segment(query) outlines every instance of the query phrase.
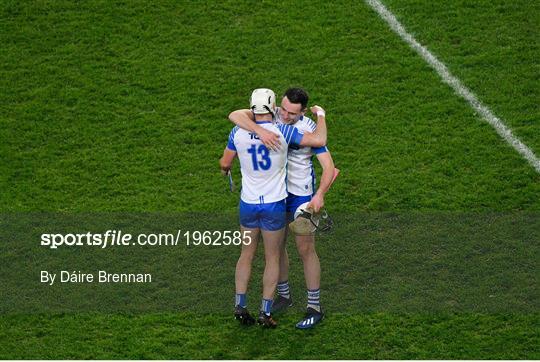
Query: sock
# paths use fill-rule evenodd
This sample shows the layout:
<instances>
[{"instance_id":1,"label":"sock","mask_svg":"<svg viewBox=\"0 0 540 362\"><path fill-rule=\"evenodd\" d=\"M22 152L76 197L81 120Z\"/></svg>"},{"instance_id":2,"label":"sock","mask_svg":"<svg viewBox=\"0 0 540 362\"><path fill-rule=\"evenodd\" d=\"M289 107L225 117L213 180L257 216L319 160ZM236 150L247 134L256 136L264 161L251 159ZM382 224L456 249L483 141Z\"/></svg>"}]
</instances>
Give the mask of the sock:
<instances>
[{"instance_id":1,"label":"sock","mask_svg":"<svg viewBox=\"0 0 540 362\"><path fill-rule=\"evenodd\" d=\"M236 306L240 306L244 308L246 308L247 304L247 297L246 293L240 294L237 293L236 296L236 300L235 304Z\"/></svg>"},{"instance_id":2,"label":"sock","mask_svg":"<svg viewBox=\"0 0 540 362\"><path fill-rule=\"evenodd\" d=\"M290 298L290 290L289 286L288 281L283 281L285 282L279 282L277 285L277 289L278 295L288 299Z\"/></svg>"},{"instance_id":3,"label":"sock","mask_svg":"<svg viewBox=\"0 0 540 362\"><path fill-rule=\"evenodd\" d=\"M318 311L319 312L321 311L320 302L320 287L319 289L311 290L308 289L307 292L308 301L307 306L308 308L312 308Z\"/></svg>"},{"instance_id":4,"label":"sock","mask_svg":"<svg viewBox=\"0 0 540 362\"><path fill-rule=\"evenodd\" d=\"M266 315L270 315L271 313L272 306L273 300L271 299L262 299L261 307L261 311L263 311Z\"/></svg>"}]
</instances>

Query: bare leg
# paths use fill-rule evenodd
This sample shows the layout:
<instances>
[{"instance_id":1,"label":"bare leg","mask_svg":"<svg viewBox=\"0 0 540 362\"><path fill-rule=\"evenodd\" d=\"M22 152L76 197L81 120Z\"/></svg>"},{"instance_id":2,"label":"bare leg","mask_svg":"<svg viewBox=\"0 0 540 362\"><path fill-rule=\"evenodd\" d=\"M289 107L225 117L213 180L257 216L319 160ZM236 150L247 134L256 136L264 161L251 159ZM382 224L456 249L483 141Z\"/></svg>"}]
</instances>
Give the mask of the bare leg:
<instances>
[{"instance_id":1,"label":"bare leg","mask_svg":"<svg viewBox=\"0 0 540 362\"><path fill-rule=\"evenodd\" d=\"M284 239L282 245L280 249L280 270L278 282L283 282L288 280L289 266L289 260L288 253L286 248L288 231L286 226L284 233Z\"/></svg>"},{"instance_id":2,"label":"bare leg","mask_svg":"<svg viewBox=\"0 0 540 362\"><path fill-rule=\"evenodd\" d=\"M319 259L315 249L315 240L313 235L297 235L296 238L297 249L303 261L304 273L307 289L311 290L320 289L320 276L321 272Z\"/></svg>"},{"instance_id":3,"label":"bare leg","mask_svg":"<svg viewBox=\"0 0 540 362\"><path fill-rule=\"evenodd\" d=\"M247 238L243 239L241 253L236 266L235 276L236 294L246 294L251 274L253 259L256 253L260 230L257 228L253 229L249 228L241 227L242 236L248 236L252 239L248 246L246 243L248 242Z\"/></svg>"},{"instance_id":4,"label":"bare leg","mask_svg":"<svg viewBox=\"0 0 540 362\"><path fill-rule=\"evenodd\" d=\"M274 231L261 230L263 238L265 253L265 267L263 279L263 298L269 300L273 299L279 276L279 269L280 267L279 262L280 250L283 242L284 228Z\"/></svg>"}]
</instances>

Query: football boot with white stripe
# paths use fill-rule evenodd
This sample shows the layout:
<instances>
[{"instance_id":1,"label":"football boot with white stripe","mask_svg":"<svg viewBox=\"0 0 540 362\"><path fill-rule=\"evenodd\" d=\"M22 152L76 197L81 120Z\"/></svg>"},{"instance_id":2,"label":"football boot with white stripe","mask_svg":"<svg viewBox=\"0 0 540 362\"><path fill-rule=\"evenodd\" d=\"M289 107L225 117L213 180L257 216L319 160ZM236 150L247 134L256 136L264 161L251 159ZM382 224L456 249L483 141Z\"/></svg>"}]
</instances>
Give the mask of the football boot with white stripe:
<instances>
[{"instance_id":1,"label":"football boot with white stripe","mask_svg":"<svg viewBox=\"0 0 540 362\"><path fill-rule=\"evenodd\" d=\"M296 328L303 329L308 329L313 327L320 322L321 322L324 317L324 314L310 307L309 307L304 317L301 321L296 324Z\"/></svg>"}]
</instances>

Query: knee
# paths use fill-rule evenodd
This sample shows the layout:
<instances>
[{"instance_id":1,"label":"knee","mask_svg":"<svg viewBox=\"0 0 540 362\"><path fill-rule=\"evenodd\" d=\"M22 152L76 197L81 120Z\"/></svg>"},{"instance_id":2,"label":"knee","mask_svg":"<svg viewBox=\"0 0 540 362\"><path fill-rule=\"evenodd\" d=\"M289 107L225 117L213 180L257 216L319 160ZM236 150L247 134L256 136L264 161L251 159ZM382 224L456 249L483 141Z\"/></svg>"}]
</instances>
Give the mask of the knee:
<instances>
[{"instance_id":1,"label":"knee","mask_svg":"<svg viewBox=\"0 0 540 362\"><path fill-rule=\"evenodd\" d=\"M302 259L307 259L317 255L316 254L315 248L313 242L306 242L302 243L298 243L297 248L298 251Z\"/></svg>"},{"instance_id":2,"label":"knee","mask_svg":"<svg viewBox=\"0 0 540 362\"><path fill-rule=\"evenodd\" d=\"M274 252L276 253L267 253L265 256L265 262L268 264L279 264L281 258L280 257L280 253L278 252Z\"/></svg>"},{"instance_id":3,"label":"knee","mask_svg":"<svg viewBox=\"0 0 540 362\"><path fill-rule=\"evenodd\" d=\"M254 258L255 254L255 252L253 252L250 250L246 250L242 251L240 256L239 258L239 262L245 264L251 264Z\"/></svg>"}]
</instances>

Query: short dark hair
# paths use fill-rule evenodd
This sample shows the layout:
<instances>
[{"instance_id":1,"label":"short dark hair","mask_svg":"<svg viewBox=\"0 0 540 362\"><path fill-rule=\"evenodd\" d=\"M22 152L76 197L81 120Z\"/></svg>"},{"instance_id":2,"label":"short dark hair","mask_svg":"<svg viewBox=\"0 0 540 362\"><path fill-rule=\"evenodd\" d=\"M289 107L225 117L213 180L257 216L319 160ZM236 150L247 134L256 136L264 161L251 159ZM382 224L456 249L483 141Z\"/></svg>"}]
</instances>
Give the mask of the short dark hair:
<instances>
[{"instance_id":1,"label":"short dark hair","mask_svg":"<svg viewBox=\"0 0 540 362\"><path fill-rule=\"evenodd\" d=\"M303 111L306 108L308 103L309 97L308 93L303 89L301 88L294 87L287 89L283 97L287 97L290 102L296 104L300 103Z\"/></svg>"}]
</instances>

